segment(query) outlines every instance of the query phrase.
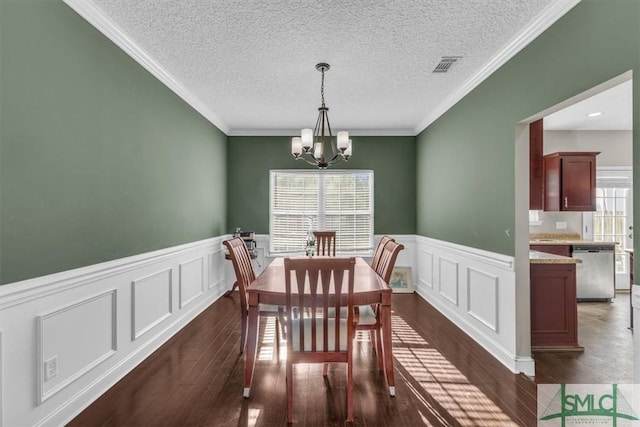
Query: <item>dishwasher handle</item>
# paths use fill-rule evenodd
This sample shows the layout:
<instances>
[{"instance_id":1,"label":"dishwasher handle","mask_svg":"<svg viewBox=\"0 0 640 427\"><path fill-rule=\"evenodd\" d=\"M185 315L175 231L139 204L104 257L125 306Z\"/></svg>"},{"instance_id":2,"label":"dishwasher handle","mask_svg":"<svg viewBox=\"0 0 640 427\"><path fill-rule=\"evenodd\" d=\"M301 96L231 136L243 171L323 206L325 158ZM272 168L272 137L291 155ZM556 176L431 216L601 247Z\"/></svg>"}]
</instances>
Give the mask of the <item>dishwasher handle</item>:
<instances>
[{"instance_id":1,"label":"dishwasher handle","mask_svg":"<svg viewBox=\"0 0 640 427\"><path fill-rule=\"evenodd\" d=\"M575 253L591 253L610 252L614 253L614 247L610 245L602 246L596 246L590 245L588 246L573 246L572 252Z\"/></svg>"}]
</instances>

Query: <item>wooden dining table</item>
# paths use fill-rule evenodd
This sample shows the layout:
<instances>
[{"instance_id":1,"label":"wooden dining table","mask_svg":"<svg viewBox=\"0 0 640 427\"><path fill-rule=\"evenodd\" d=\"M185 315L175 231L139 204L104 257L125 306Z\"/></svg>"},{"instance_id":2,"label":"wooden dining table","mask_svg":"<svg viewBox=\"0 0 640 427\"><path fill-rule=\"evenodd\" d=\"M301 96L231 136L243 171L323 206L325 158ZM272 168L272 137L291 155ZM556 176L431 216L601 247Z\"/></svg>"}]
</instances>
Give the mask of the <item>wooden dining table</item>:
<instances>
[{"instance_id":1,"label":"wooden dining table","mask_svg":"<svg viewBox=\"0 0 640 427\"><path fill-rule=\"evenodd\" d=\"M245 352L245 372L243 396L249 397L254 372L258 342L259 316L258 304L269 304L281 306L286 306L284 258L280 257L273 260L269 266L248 286L248 317L247 346ZM354 280L354 305L379 304L380 312L382 347L382 360L390 396L395 396L395 384L393 366L391 322L391 295L392 291L380 276L362 259L362 258L356 257Z\"/></svg>"}]
</instances>

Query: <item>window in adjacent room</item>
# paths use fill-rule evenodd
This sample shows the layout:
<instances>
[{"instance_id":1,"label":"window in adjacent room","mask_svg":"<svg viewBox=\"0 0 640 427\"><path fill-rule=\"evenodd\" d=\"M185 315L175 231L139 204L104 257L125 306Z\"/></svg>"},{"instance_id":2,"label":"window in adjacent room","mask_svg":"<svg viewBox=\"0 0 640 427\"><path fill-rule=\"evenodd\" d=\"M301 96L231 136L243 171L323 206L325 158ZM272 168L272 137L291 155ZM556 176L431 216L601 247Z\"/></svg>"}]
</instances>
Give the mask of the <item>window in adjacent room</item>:
<instances>
[{"instance_id":1,"label":"window in adjacent room","mask_svg":"<svg viewBox=\"0 0 640 427\"><path fill-rule=\"evenodd\" d=\"M336 253L343 256L356 255L369 255L373 247L373 171L363 170L330 170L318 171L296 170L272 170L270 176L270 254L303 254L305 246L305 239L310 223L312 230L336 230Z\"/></svg>"},{"instance_id":2,"label":"window in adjacent room","mask_svg":"<svg viewBox=\"0 0 640 427\"><path fill-rule=\"evenodd\" d=\"M633 248L632 234L633 230L633 201L632 170L624 168L598 168L596 179L596 212L588 212L583 215L583 223L585 227L585 237L591 238L595 241L617 242L615 259L616 277L617 287L626 288L629 278L629 259L626 249Z\"/></svg>"}]
</instances>

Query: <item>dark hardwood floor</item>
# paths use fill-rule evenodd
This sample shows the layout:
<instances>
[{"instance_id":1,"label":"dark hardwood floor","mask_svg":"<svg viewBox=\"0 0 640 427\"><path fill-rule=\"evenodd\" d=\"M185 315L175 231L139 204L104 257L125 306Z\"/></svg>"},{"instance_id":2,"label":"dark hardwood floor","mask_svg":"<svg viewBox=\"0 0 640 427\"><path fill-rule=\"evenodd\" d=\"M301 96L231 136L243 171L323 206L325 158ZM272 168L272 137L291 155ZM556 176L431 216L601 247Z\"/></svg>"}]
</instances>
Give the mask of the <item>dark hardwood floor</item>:
<instances>
[{"instance_id":1,"label":"dark hardwood floor","mask_svg":"<svg viewBox=\"0 0 640 427\"><path fill-rule=\"evenodd\" d=\"M629 292L619 292L611 302L584 302L578 303L578 343L585 348L584 353L558 353L548 352L535 354L536 368L536 382L541 383L573 383L592 384L615 383L619 384L633 383L633 332L628 328L630 312L629 301Z\"/></svg>"},{"instance_id":2,"label":"dark hardwood floor","mask_svg":"<svg viewBox=\"0 0 640 427\"><path fill-rule=\"evenodd\" d=\"M286 399L285 364L277 362L274 349L274 319L262 320L259 351L251 397L247 399L242 398L243 358L238 351L240 335L239 296L235 293L229 298L221 298L71 422L70 426L280 426L286 424ZM532 378L513 374L416 294L395 294L393 298L394 349L397 396L388 397L383 374L378 371L367 333L362 333L356 338L354 364L355 425L370 426L462 425L507 426L536 426L536 385ZM581 305L579 312L580 342L587 348L583 354L548 353L536 355L537 382L632 382L630 331L626 328L623 296L612 303ZM343 365L331 365L327 379L322 377L322 365L301 365L294 367L295 419L297 425L320 426L344 425L345 413L346 370ZM603 335L596 333L600 326L616 330ZM285 357L286 350L283 346L281 357Z\"/></svg>"}]
</instances>

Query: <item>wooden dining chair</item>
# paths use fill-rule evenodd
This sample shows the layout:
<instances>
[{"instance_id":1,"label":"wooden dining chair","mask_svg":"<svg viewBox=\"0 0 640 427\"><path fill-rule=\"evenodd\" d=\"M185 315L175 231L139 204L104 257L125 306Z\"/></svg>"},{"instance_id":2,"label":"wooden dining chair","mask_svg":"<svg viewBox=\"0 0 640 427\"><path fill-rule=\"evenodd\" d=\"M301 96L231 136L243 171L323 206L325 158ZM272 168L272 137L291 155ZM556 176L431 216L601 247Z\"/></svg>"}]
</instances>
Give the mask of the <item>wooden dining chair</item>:
<instances>
[{"instance_id":1,"label":"wooden dining chair","mask_svg":"<svg viewBox=\"0 0 640 427\"><path fill-rule=\"evenodd\" d=\"M313 231L314 236L316 240L316 255L323 256L336 256L336 231Z\"/></svg>"},{"instance_id":2,"label":"wooden dining chair","mask_svg":"<svg viewBox=\"0 0 640 427\"><path fill-rule=\"evenodd\" d=\"M375 249L371 264L370 264L372 269L376 270L384 249L384 247L388 241L390 241L395 240L390 237L385 235L381 237Z\"/></svg>"},{"instance_id":3,"label":"wooden dining chair","mask_svg":"<svg viewBox=\"0 0 640 427\"><path fill-rule=\"evenodd\" d=\"M284 263L285 272L287 339L287 360L286 373L287 395L287 416L289 424L293 422L293 365L300 363L321 363L338 362L347 364L347 421L353 421L353 365L352 361L353 339L353 301L355 258L285 258ZM333 318L327 315L330 309L336 314ZM328 374L325 368L322 375Z\"/></svg>"},{"instance_id":4,"label":"wooden dining chair","mask_svg":"<svg viewBox=\"0 0 640 427\"><path fill-rule=\"evenodd\" d=\"M236 277L236 284L238 285L240 296L241 320L241 331L240 352L243 353L246 346L247 334L248 312L248 307L247 288L255 279L255 274L249 252L244 242L240 237L222 242L227 248L233 265ZM273 305L263 304L259 304L259 315L262 317L275 317L275 325L276 351L278 362L280 359L280 326L284 324L284 308Z\"/></svg>"},{"instance_id":5,"label":"wooden dining chair","mask_svg":"<svg viewBox=\"0 0 640 427\"><path fill-rule=\"evenodd\" d=\"M379 261L377 265L374 269L379 276L388 284L390 280L393 268L394 268L397 257L400 251L404 249L403 245L398 243L393 240L389 240L385 245L383 251Z\"/></svg>"},{"instance_id":6,"label":"wooden dining chair","mask_svg":"<svg viewBox=\"0 0 640 427\"><path fill-rule=\"evenodd\" d=\"M356 330L369 330L372 344L378 360L379 368L383 369L381 334L380 311L378 306L374 305L355 306L355 314ZM379 276L388 284L399 252L404 249L404 246L389 238L384 244L380 254L379 259L374 269Z\"/></svg>"}]
</instances>

